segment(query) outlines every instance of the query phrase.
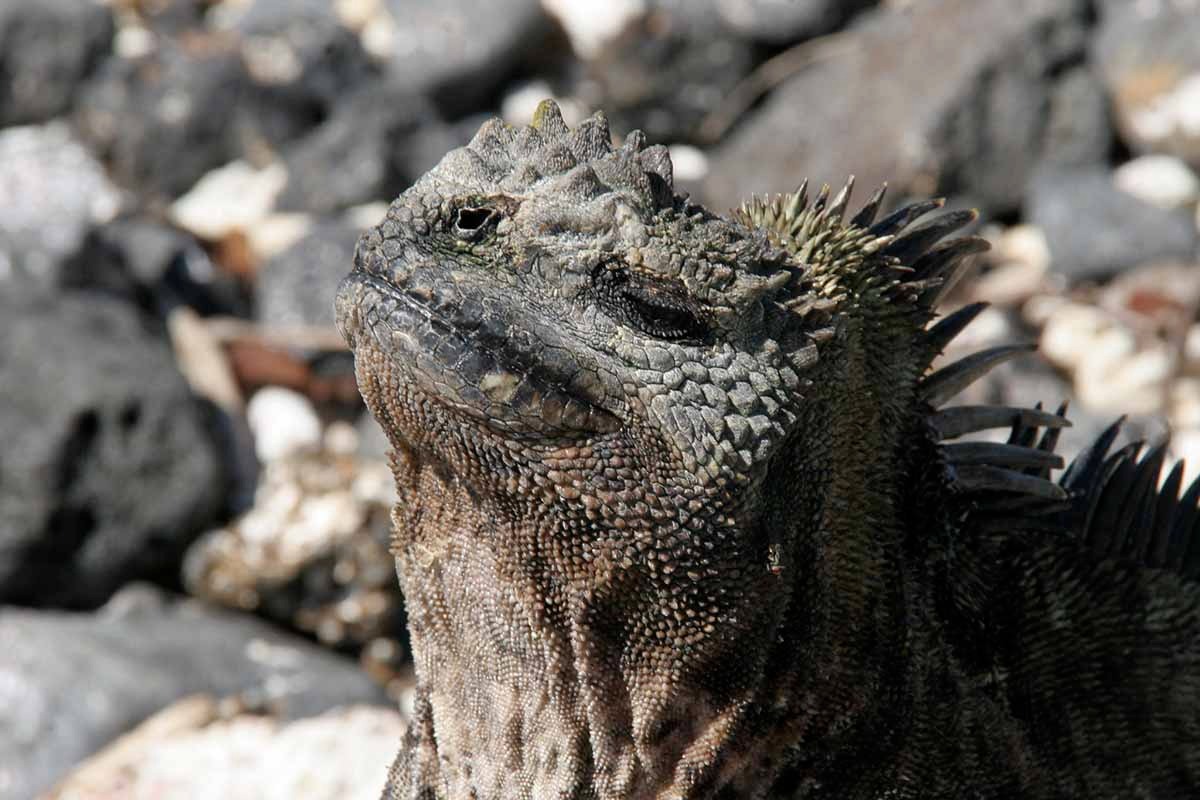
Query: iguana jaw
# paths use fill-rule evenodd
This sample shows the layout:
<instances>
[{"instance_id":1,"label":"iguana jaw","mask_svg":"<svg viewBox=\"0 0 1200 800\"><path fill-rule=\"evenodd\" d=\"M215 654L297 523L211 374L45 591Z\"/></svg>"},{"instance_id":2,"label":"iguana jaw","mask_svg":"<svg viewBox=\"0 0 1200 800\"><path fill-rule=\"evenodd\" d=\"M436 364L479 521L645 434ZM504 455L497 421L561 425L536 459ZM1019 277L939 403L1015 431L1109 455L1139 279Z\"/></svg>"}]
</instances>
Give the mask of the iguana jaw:
<instances>
[{"instance_id":1,"label":"iguana jaw","mask_svg":"<svg viewBox=\"0 0 1200 800\"><path fill-rule=\"evenodd\" d=\"M484 302L496 299L481 285L451 268L409 268L402 283L393 277L401 270L395 266L388 278L357 269L341 282L336 302L338 325L352 348L363 337L390 360L398 381L451 413L462 415L505 436L550 439L611 433L620 426L617 417L603 406L617 407L617 398L597 379L585 380L577 363L568 359L550 360L542 354L557 344L552 329L530 331L532 314L523 314L521 331L514 331L509 316ZM426 425L418 405L406 425Z\"/></svg>"}]
</instances>

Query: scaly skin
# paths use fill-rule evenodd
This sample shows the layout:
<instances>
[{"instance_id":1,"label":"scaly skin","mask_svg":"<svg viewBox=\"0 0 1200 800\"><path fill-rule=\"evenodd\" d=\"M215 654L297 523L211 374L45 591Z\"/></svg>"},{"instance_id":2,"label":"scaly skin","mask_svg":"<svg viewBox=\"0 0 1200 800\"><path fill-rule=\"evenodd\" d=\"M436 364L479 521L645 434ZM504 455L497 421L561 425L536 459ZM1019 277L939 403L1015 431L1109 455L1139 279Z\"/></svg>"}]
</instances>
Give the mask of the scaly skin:
<instances>
[{"instance_id":1,"label":"scaly skin","mask_svg":"<svg viewBox=\"0 0 1200 800\"><path fill-rule=\"evenodd\" d=\"M393 444L397 488L394 551L408 610L418 682L417 716L390 776L385 798L1053 797L1114 786L1081 778L1056 746L1043 749L1002 676L1026 629L996 627L988 603L1029 610L1047 601L1039 584L1060 552L1025 533L999 540L980 531L978 497L953 482L930 425L932 379L923 379L938 342L924 331L938 283L977 240L929 248L961 219L896 236L909 220L843 222L844 197L807 206L794 196L719 218L673 193L670 159L635 132L615 151L600 115L569 132L553 104L543 104L531 128L515 129L494 120L393 203L384 222L364 236L337 299L338 324L355 354L360 390ZM1172 607L1168 647L1197 658L1195 598L1170 575L1152 590ZM1193 664L1163 720L1184 726L1195 751L1197 673ZM1008 650L988 649L991 631L1003 631ZM1140 787L1176 786L1150 774ZM1107 710L1123 721L1140 706Z\"/></svg>"}]
</instances>

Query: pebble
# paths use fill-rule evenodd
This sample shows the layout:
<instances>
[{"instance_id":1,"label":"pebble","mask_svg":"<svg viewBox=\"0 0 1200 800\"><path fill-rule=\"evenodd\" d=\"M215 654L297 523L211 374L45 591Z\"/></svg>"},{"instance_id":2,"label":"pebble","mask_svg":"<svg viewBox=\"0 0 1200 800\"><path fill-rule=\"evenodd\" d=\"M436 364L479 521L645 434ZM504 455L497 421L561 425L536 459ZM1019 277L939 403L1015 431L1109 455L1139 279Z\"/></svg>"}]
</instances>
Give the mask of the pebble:
<instances>
[{"instance_id":1,"label":"pebble","mask_svg":"<svg viewBox=\"0 0 1200 800\"><path fill-rule=\"evenodd\" d=\"M1173 371L1174 360L1167 344L1157 340L1142 344L1131 330L1110 314L1098 308L1068 302L1059 306L1047 319L1040 340L1040 350L1048 360L1073 374L1075 390L1082 402L1094 410L1118 413L1150 414L1162 409L1164 385Z\"/></svg>"},{"instance_id":2,"label":"pebble","mask_svg":"<svg viewBox=\"0 0 1200 800\"><path fill-rule=\"evenodd\" d=\"M352 30L361 31L379 14L385 10L380 0L333 0L333 9L344 26Z\"/></svg>"},{"instance_id":3,"label":"pebble","mask_svg":"<svg viewBox=\"0 0 1200 800\"><path fill-rule=\"evenodd\" d=\"M1029 303L1026 307L1026 313L1034 322L1043 324L1039 347L1040 352L1053 364L1067 370L1075 370L1089 347L1098 336L1115 325L1115 321L1106 313L1091 306L1065 301Z\"/></svg>"},{"instance_id":4,"label":"pebble","mask_svg":"<svg viewBox=\"0 0 1200 800\"><path fill-rule=\"evenodd\" d=\"M370 202L350 207L345 212L343 216L346 223L360 231L364 231L381 223L386 215L389 206L388 202L379 201Z\"/></svg>"},{"instance_id":5,"label":"pebble","mask_svg":"<svg viewBox=\"0 0 1200 800\"><path fill-rule=\"evenodd\" d=\"M682 182L703 180L707 176L709 169L709 163L707 155L697 147L684 144L675 144L668 147L672 165L674 179Z\"/></svg>"},{"instance_id":6,"label":"pebble","mask_svg":"<svg viewBox=\"0 0 1200 800\"><path fill-rule=\"evenodd\" d=\"M300 393L280 387L263 387L252 396L247 405L247 419L255 440L255 448L260 460L266 464L295 454L316 449L320 445L322 433L320 420L308 399Z\"/></svg>"},{"instance_id":7,"label":"pebble","mask_svg":"<svg viewBox=\"0 0 1200 800\"><path fill-rule=\"evenodd\" d=\"M1191 376L1178 379L1170 389L1168 412L1172 427L1180 429L1200 429L1200 378Z\"/></svg>"},{"instance_id":8,"label":"pebble","mask_svg":"<svg viewBox=\"0 0 1200 800\"><path fill-rule=\"evenodd\" d=\"M1158 95L1144 105L1131 111L1128 117L1128 124L1139 139L1150 142L1156 142L1179 138L1194 144L1200 139L1200 73L1195 73L1177 82L1173 88Z\"/></svg>"},{"instance_id":9,"label":"pebble","mask_svg":"<svg viewBox=\"0 0 1200 800\"><path fill-rule=\"evenodd\" d=\"M176 224L202 239L216 241L232 233L250 231L272 211L277 197L287 183L287 170L280 164L272 164L259 170L244 161L238 160L205 174L193 188L171 205L169 215Z\"/></svg>"},{"instance_id":10,"label":"pebble","mask_svg":"<svg viewBox=\"0 0 1200 800\"><path fill-rule=\"evenodd\" d=\"M1096 410L1134 414L1154 414L1162 411L1165 383L1170 378L1174 361L1169 350L1164 344L1158 344L1139 350L1130 350L1130 336L1124 331L1113 330L1106 333L1093 343L1094 349L1085 356L1075 375L1075 387L1081 401Z\"/></svg>"},{"instance_id":11,"label":"pebble","mask_svg":"<svg viewBox=\"0 0 1200 800\"><path fill-rule=\"evenodd\" d=\"M1200 197L1200 179L1190 167L1180 159L1169 155L1145 155L1127 162L1116 169L1113 178L1118 188L1146 202L1161 208L1172 209L1193 206Z\"/></svg>"},{"instance_id":12,"label":"pebble","mask_svg":"<svg viewBox=\"0 0 1200 800\"><path fill-rule=\"evenodd\" d=\"M1175 459L1184 461L1183 486L1187 486L1200 477L1200 428L1187 428L1172 431L1169 452ZM1164 474L1173 466L1169 464L1164 467Z\"/></svg>"},{"instance_id":13,"label":"pebble","mask_svg":"<svg viewBox=\"0 0 1200 800\"><path fill-rule=\"evenodd\" d=\"M603 50L605 45L619 36L629 24L647 12L645 0L542 0L542 5L549 14L556 18L565 31L575 54L585 60L593 58Z\"/></svg>"},{"instance_id":14,"label":"pebble","mask_svg":"<svg viewBox=\"0 0 1200 800\"><path fill-rule=\"evenodd\" d=\"M331 448L266 463L251 509L228 524L206 534L188 550L183 569L184 582L190 592L218 604L263 613L282 623L317 636L324 643L336 646L364 645L375 638L398 636L401 599L388 551L390 510L396 497L389 469L383 461L355 457L358 436L347 423L331 425L326 437Z\"/></svg>"},{"instance_id":15,"label":"pebble","mask_svg":"<svg viewBox=\"0 0 1200 800\"><path fill-rule=\"evenodd\" d=\"M260 263L264 262L281 253L296 243L309 233L313 225L313 215L301 212L279 212L266 215L247 231L247 242L256 260Z\"/></svg>"},{"instance_id":16,"label":"pebble","mask_svg":"<svg viewBox=\"0 0 1200 800\"><path fill-rule=\"evenodd\" d=\"M964 288L969 292L971 299L1009 306L1019 304L1045 289L1051 260L1049 247L1043 231L1035 225L1021 224L1006 229L997 236L992 237L992 248L987 255L994 267Z\"/></svg>"},{"instance_id":17,"label":"pebble","mask_svg":"<svg viewBox=\"0 0 1200 800\"><path fill-rule=\"evenodd\" d=\"M1186 335L1184 347L1184 357L1187 364L1193 366L1200 366L1200 324L1193 324Z\"/></svg>"}]
</instances>

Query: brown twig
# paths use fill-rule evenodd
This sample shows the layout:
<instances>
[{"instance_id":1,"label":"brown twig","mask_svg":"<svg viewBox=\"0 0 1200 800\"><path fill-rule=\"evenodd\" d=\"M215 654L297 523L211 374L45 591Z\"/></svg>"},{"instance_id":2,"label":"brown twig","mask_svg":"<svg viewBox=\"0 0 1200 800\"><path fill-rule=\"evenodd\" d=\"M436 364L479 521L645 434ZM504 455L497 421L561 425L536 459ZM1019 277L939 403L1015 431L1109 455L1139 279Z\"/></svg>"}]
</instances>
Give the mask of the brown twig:
<instances>
[{"instance_id":1,"label":"brown twig","mask_svg":"<svg viewBox=\"0 0 1200 800\"><path fill-rule=\"evenodd\" d=\"M823 59L848 52L852 44L849 32L841 32L804 41L784 51L762 63L750 74L736 85L718 106L708 113L697 129L697 137L702 144L713 144L721 139L737 119L763 95L803 69Z\"/></svg>"}]
</instances>

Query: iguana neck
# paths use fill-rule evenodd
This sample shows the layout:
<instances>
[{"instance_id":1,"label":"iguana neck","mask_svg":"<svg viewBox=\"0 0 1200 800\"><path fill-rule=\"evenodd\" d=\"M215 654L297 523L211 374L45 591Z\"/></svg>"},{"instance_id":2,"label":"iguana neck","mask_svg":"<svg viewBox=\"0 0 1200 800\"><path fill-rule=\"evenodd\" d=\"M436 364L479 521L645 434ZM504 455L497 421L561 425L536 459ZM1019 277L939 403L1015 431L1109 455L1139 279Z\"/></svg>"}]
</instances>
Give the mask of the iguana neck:
<instances>
[{"instance_id":1,"label":"iguana neck","mask_svg":"<svg viewBox=\"0 0 1200 800\"><path fill-rule=\"evenodd\" d=\"M911 567L906 561L901 495L918 487L906 486L901 449L918 422L914 405L915 359L901 344L913 338L900 332L912 322L868 307L855 307L835 317L835 337L822 347L820 359L809 375L813 382L791 443L780 455L765 489L764 526L784 538L785 568L791 576L789 605L772 659L773 684L780 704L779 731L765 742L790 742L798 760L781 780L786 784L790 775L854 775L861 783L885 782L889 776L872 774L872 768L884 771L908 713L906 685L914 679L907 633L912 628L914 607L924 602L912 596ZM846 758L859 759L860 768L847 769ZM843 786L849 796L859 796L860 787ZM880 338L892 338L894 346L880 346Z\"/></svg>"}]
</instances>

